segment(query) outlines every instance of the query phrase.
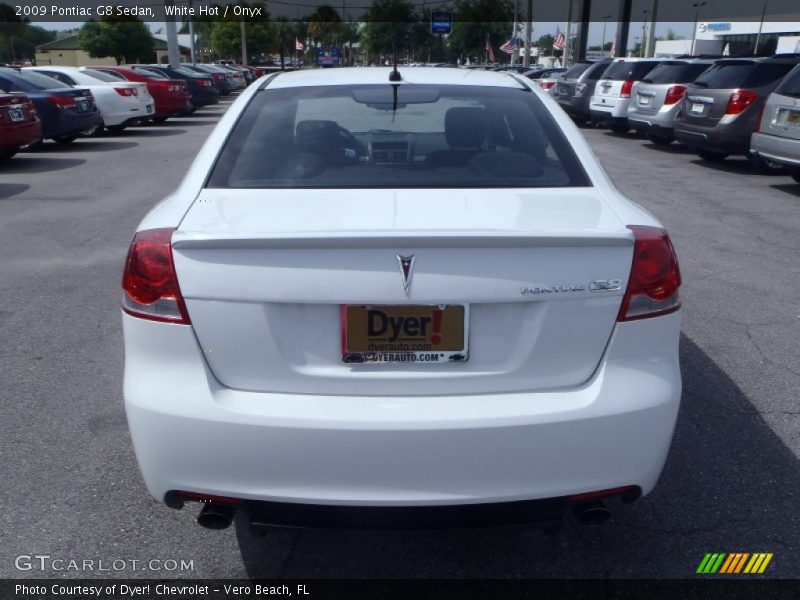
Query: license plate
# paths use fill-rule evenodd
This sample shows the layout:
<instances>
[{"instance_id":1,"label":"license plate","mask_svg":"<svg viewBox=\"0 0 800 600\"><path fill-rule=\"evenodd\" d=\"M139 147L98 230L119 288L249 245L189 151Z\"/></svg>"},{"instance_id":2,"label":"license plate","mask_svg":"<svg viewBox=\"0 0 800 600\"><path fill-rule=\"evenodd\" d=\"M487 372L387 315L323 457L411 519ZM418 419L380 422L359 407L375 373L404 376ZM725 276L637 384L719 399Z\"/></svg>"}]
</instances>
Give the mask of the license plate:
<instances>
[{"instance_id":1,"label":"license plate","mask_svg":"<svg viewBox=\"0 0 800 600\"><path fill-rule=\"evenodd\" d=\"M149 114L153 112L153 106L149 104L147 105L146 106L146 112Z\"/></svg>"},{"instance_id":2,"label":"license plate","mask_svg":"<svg viewBox=\"0 0 800 600\"><path fill-rule=\"evenodd\" d=\"M566 84L558 84L557 89L558 93L561 94L568 94L569 90L569 86Z\"/></svg>"},{"instance_id":3,"label":"license plate","mask_svg":"<svg viewBox=\"0 0 800 600\"><path fill-rule=\"evenodd\" d=\"M800 126L800 112L788 111L786 119L786 123L792 125L796 125Z\"/></svg>"},{"instance_id":4,"label":"license plate","mask_svg":"<svg viewBox=\"0 0 800 600\"><path fill-rule=\"evenodd\" d=\"M76 100L76 103L80 112L87 112L89 109L89 104L88 100L80 98Z\"/></svg>"},{"instance_id":5,"label":"license plate","mask_svg":"<svg viewBox=\"0 0 800 600\"><path fill-rule=\"evenodd\" d=\"M21 109L9 108L8 110L11 121L18 122L23 121L25 118Z\"/></svg>"},{"instance_id":6,"label":"license plate","mask_svg":"<svg viewBox=\"0 0 800 600\"><path fill-rule=\"evenodd\" d=\"M693 103L690 108L690 112L693 113L698 114L702 114L704 111L704 104L700 103Z\"/></svg>"},{"instance_id":7,"label":"license plate","mask_svg":"<svg viewBox=\"0 0 800 600\"><path fill-rule=\"evenodd\" d=\"M468 309L463 305L343 305L342 310L342 350L344 362L373 364L392 363L407 363L430 364L466 361L468 356L467 337Z\"/></svg>"},{"instance_id":8,"label":"license plate","mask_svg":"<svg viewBox=\"0 0 800 600\"><path fill-rule=\"evenodd\" d=\"M644 96L640 95L639 94L638 99L640 105L645 106L650 105L651 99L649 96Z\"/></svg>"}]
</instances>

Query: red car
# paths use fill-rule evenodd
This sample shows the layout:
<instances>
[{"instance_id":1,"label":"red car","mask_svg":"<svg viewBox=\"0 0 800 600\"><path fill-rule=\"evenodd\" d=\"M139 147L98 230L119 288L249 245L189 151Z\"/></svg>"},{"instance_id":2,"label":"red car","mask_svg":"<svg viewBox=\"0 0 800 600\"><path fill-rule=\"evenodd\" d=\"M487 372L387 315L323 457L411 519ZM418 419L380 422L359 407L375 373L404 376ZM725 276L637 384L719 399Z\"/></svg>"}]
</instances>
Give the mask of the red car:
<instances>
[{"instance_id":1,"label":"red car","mask_svg":"<svg viewBox=\"0 0 800 600\"><path fill-rule=\"evenodd\" d=\"M0 160L10 158L22 147L38 142L42 139L42 125L31 100L23 94L8 94L0 93Z\"/></svg>"},{"instance_id":2,"label":"red car","mask_svg":"<svg viewBox=\"0 0 800 600\"><path fill-rule=\"evenodd\" d=\"M158 123L166 121L168 117L190 113L193 108L191 96L185 81L177 79L168 79L156 71L146 74L128 67L120 66L92 66L91 69L100 71L127 81L146 83L150 94L154 98L155 108L155 115L153 120Z\"/></svg>"}]
</instances>

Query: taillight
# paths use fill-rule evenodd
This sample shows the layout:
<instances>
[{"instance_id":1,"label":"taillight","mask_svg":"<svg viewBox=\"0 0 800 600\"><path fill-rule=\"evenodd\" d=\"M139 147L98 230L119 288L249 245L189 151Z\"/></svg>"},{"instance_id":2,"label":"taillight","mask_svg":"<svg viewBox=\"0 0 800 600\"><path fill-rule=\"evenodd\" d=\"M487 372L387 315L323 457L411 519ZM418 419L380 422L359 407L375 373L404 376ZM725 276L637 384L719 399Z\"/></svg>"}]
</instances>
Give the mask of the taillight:
<instances>
[{"instance_id":1,"label":"taillight","mask_svg":"<svg viewBox=\"0 0 800 600\"><path fill-rule=\"evenodd\" d=\"M630 277L618 316L617 321L627 321L667 314L677 310L682 306L678 292L681 282L679 268L674 249L666 232L661 228L642 226L628 226L633 231L635 239Z\"/></svg>"},{"instance_id":2,"label":"taillight","mask_svg":"<svg viewBox=\"0 0 800 600\"><path fill-rule=\"evenodd\" d=\"M125 312L133 316L145 319L183 324L189 324L190 322L184 301L180 291L174 266L171 239L174 229L170 228L163 228L137 232L132 240L125 266L122 283L124 292L122 305Z\"/></svg>"},{"instance_id":3,"label":"taillight","mask_svg":"<svg viewBox=\"0 0 800 600\"><path fill-rule=\"evenodd\" d=\"M75 99L71 96L47 96L46 101L59 107L64 108L72 107L76 106Z\"/></svg>"},{"instance_id":4,"label":"taillight","mask_svg":"<svg viewBox=\"0 0 800 600\"><path fill-rule=\"evenodd\" d=\"M539 81L539 86L544 89L547 90L551 89L555 84L555 82L553 81Z\"/></svg>"},{"instance_id":5,"label":"taillight","mask_svg":"<svg viewBox=\"0 0 800 600\"><path fill-rule=\"evenodd\" d=\"M731 94L725 112L726 115L737 115L741 113L758 99L758 93L748 90L737 90Z\"/></svg>"},{"instance_id":6,"label":"taillight","mask_svg":"<svg viewBox=\"0 0 800 600\"><path fill-rule=\"evenodd\" d=\"M138 91L134 88L130 87L114 87L115 91L121 96L129 97L138 95Z\"/></svg>"},{"instance_id":7,"label":"taillight","mask_svg":"<svg viewBox=\"0 0 800 600\"><path fill-rule=\"evenodd\" d=\"M669 88L665 97L664 105L670 105L675 104L683 99L686 91L686 87L682 85L676 85Z\"/></svg>"},{"instance_id":8,"label":"taillight","mask_svg":"<svg viewBox=\"0 0 800 600\"><path fill-rule=\"evenodd\" d=\"M623 82L621 89L621 98L630 98L634 82L629 80Z\"/></svg>"}]
</instances>

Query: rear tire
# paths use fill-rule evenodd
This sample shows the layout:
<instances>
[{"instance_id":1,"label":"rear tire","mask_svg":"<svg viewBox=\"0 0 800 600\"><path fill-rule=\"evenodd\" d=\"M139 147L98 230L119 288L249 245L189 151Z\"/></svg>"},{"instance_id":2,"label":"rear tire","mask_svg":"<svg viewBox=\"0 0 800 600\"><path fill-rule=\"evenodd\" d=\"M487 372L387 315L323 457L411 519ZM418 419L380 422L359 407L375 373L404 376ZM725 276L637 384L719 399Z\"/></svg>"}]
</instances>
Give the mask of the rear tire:
<instances>
[{"instance_id":1,"label":"rear tire","mask_svg":"<svg viewBox=\"0 0 800 600\"><path fill-rule=\"evenodd\" d=\"M785 172L785 167L781 164L770 161L751 154L749 154L748 159L754 171L759 174L772 175L780 174Z\"/></svg>"},{"instance_id":2,"label":"rear tire","mask_svg":"<svg viewBox=\"0 0 800 600\"><path fill-rule=\"evenodd\" d=\"M609 127L611 131L615 134L620 135L625 135L630 131L630 126L623 124L616 123L612 123Z\"/></svg>"},{"instance_id":3,"label":"rear tire","mask_svg":"<svg viewBox=\"0 0 800 600\"><path fill-rule=\"evenodd\" d=\"M109 131L117 133L122 131L128 126L126 125L122 124L120 125L108 126L106 127Z\"/></svg>"},{"instance_id":4,"label":"rear tire","mask_svg":"<svg viewBox=\"0 0 800 600\"><path fill-rule=\"evenodd\" d=\"M647 139L654 144L658 146L668 146L672 144L673 140L672 138L654 134L648 134Z\"/></svg>"},{"instance_id":5,"label":"rear tire","mask_svg":"<svg viewBox=\"0 0 800 600\"><path fill-rule=\"evenodd\" d=\"M790 174L793 179L794 179L795 182L800 183L800 172L793 172Z\"/></svg>"},{"instance_id":6,"label":"rear tire","mask_svg":"<svg viewBox=\"0 0 800 600\"><path fill-rule=\"evenodd\" d=\"M162 124L166 122L168 118L169 117L165 117L161 116L162 117L152 117L154 118L152 120L154 124Z\"/></svg>"},{"instance_id":7,"label":"rear tire","mask_svg":"<svg viewBox=\"0 0 800 600\"><path fill-rule=\"evenodd\" d=\"M81 133L81 136L88 137L99 136L104 130L105 127L101 120L99 124L92 128Z\"/></svg>"},{"instance_id":8,"label":"rear tire","mask_svg":"<svg viewBox=\"0 0 800 600\"><path fill-rule=\"evenodd\" d=\"M56 143L61 144L69 144L73 142L77 139L78 135L64 135L53 138Z\"/></svg>"},{"instance_id":9,"label":"rear tire","mask_svg":"<svg viewBox=\"0 0 800 600\"><path fill-rule=\"evenodd\" d=\"M697 153L699 157L708 162L720 162L724 160L728 157L727 153L713 151L702 149L698 149Z\"/></svg>"},{"instance_id":10,"label":"rear tire","mask_svg":"<svg viewBox=\"0 0 800 600\"><path fill-rule=\"evenodd\" d=\"M12 158L17 153L18 149L15 148L13 149L0 150L0 161L3 161Z\"/></svg>"}]
</instances>

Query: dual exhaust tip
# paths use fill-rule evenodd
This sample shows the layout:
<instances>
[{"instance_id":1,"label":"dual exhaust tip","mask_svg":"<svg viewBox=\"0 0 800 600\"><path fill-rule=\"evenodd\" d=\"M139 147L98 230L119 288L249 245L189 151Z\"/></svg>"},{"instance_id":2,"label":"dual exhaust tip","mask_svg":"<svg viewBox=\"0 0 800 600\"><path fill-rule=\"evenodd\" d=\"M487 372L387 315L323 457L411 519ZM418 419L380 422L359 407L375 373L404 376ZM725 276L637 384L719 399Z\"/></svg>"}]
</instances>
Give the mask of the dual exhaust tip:
<instances>
[{"instance_id":1,"label":"dual exhaust tip","mask_svg":"<svg viewBox=\"0 0 800 600\"><path fill-rule=\"evenodd\" d=\"M198 524L205 528L215 530L220 530L225 529L231 525L235 514L235 507L219 504L209 503L204 505L197 519Z\"/></svg>"},{"instance_id":2,"label":"dual exhaust tip","mask_svg":"<svg viewBox=\"0 0 800 600\"><path fill-rule=\"evenodd\" d=\"M235 508L227 505L209 503L204 505L197 519L198 524L205 528L215 530L223 530L230 526L235 514ZM605 523L611 517L611 512L600 499L575 504L572 509L577 521L585 525L599 525Z\"/></svg>"}]
</instances>

